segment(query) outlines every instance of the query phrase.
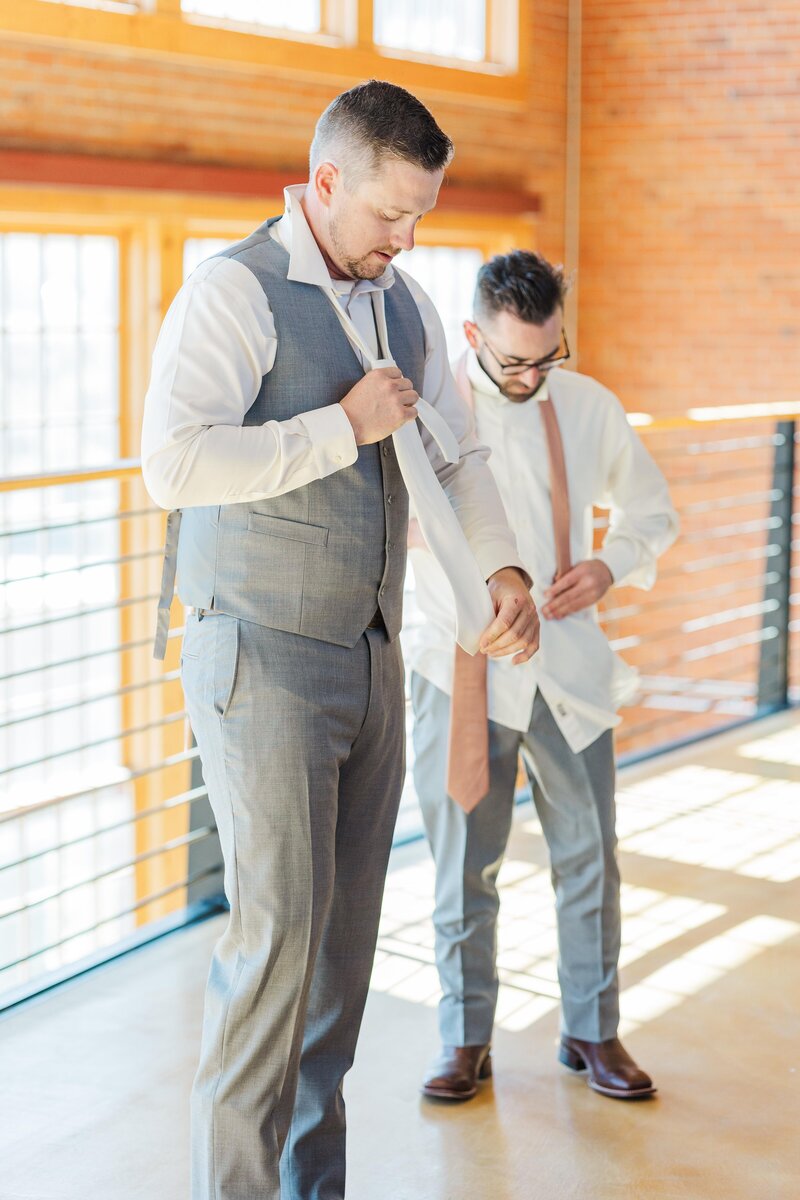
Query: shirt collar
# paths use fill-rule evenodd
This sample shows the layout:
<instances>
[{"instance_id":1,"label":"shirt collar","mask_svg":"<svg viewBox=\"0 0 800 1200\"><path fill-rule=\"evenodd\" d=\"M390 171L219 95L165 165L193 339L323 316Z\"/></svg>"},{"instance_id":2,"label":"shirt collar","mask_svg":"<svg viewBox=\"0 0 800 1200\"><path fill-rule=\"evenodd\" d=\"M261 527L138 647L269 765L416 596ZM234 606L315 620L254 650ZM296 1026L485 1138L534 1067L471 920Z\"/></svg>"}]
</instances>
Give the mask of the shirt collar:
<instances>
[{"instance_id":1,"label":"shirt collar","mask_svg":"<svg viewBox=\"0 0 800 1200\"><path fill-rule=\"evenodd\" d=\"M499 405L512 407L516 409L523 407L519 404L508 400L501 392L498 386L483 369L478 361L475 351L471 347L468 351L466 364L467 376L474 390L480 394L489 397ZM546 379L541 388L534 398L538 401L542 401L548 398L548 383Z\"/></svg>"},{"instance_id":2,"label":"shirt collar","mask_svg":"<svg viewBox=\"0 0 800 1200\"><path fill-rule=\"evenodd\" d=\"M389 263L381 276L373 280L335 280L331 278L321 252L308 223L300 201L308 184L302 183L284 188L285 207L283 216L276 224L278 239L289 254L288 280L310 284L328 289L333 288L337 293L355 295L363 292L382 291L394 284L394 269Z\"/></svg>"}]
</instances>

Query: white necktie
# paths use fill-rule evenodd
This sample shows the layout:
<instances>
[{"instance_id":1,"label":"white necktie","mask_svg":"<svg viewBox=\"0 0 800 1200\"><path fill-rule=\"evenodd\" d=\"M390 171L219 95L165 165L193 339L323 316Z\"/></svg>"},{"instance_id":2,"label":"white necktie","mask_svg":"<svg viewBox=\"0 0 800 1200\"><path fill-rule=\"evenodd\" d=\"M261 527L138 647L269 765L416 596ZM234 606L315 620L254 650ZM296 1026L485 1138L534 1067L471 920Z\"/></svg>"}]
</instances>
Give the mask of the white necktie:
<instances>
[{"instance_id":1,"label":"white necktie","mask_svg":"<svg viewBox=\"0 0 800 1200\"><path fill-rule=\"evenodd\" d=\"M447 576L453 591L456 611L456 640L470 656L477 653L481 635L494 618L494 609L485 580L454 511L437 478L426 452L415 422L408 422L392 435L399 468L412 501L422 533L429 548ZM379 347L386 357L375 359L351 319L343 310L335 290L323 289L350 341L363 357L366 371L397 365L391 357L383 305L373 303L379 338ZM449 426L435 409L421 397L416 406L419 419L425 425L448 463L456 463L459 458L458 442Z\"/></svg>"}]
</instances>

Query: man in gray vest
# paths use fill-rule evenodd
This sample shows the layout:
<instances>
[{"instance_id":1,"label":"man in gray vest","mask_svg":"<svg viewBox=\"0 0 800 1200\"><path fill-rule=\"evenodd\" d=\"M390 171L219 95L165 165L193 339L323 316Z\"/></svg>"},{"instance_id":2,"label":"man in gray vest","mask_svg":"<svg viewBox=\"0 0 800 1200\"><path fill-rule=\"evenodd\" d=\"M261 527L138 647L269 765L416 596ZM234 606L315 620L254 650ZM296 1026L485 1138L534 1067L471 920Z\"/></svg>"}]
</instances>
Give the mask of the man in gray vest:
<instances>
[{"instance_id":1,"label":"man in gray vest","mask_svg":"<svg viewBox=\"0 0 800 1200\"><path fill-rule=\"evenodd\" d=\"M192 1198L198 1200L337 1200L344 1195L345 1147L344 1077L352 1063L371 970L384 878L404 773L403 669L399 641L409 499L392 435L423 415L422 395L458 450L449 463L424 428L422 466L435 472L487 583L496 615L480 641L486 654L529 658L537 644L537 616L501 501L450 374L441 322L420 287L389 264L398 251L413 247L415 222L434 205L453 147L424 106L403 89L373 80L339 96L320 118L311 149L309 184L286 188L286 212L192 273L167 314L155 352L143 432L143 471L156 502L182 512L177 558L179 595L189 608L182 657L182 679L223 850L230 921L213 955L207 989L202 1046L192 1105ZM173 559L178 523L170 521L167 565Z\"/></svg>"}]
</instances>

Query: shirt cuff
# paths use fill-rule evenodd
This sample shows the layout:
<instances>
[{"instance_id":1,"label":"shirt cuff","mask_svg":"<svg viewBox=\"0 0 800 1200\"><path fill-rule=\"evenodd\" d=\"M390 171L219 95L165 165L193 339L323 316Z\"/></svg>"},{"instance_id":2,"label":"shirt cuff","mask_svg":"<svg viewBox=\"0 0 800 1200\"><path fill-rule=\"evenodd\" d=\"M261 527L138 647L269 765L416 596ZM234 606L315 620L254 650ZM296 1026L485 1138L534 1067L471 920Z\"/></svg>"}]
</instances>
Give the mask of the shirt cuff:
<instances>
[{"instance_id":1,"label":"shirt cuff","mask_svg":"<svg viewBox=\"0 0 800 1200\"><path fill-rule=\"evenodd\" d=\"M526 582L526 586L531 587L533 582L530 575L517 555L515 545L505 544L499 539L481 547L472 546L473 552L486 581L496 572L504 568L511 567L518 569Z\"/></svg>"},{"instance_id":2,"label":"shirt cuff","mask_svg":"<svg viewBox=\"0 0 800 1200\"><path fill-rule=\"evenodd\" d=\"M610 571L615 585L621 584L625 579L637 566L638 556L636 547L630 542L621 539L615 541L599 550L594 557L605 564Z\"/></svg>"},{"instance_id":3,"label":"shirt cuff","mask_svg":"<svg viewBox=\"0 0 800 1200\"><path fill-rule=\"evenodd\" d=\"M338 402L300 415L300 419L310 438L313 456L320 478L324 478L333 473L354 463L358 456L358 450L352 425L345 411Z\"/></svg>"}]
</instances>

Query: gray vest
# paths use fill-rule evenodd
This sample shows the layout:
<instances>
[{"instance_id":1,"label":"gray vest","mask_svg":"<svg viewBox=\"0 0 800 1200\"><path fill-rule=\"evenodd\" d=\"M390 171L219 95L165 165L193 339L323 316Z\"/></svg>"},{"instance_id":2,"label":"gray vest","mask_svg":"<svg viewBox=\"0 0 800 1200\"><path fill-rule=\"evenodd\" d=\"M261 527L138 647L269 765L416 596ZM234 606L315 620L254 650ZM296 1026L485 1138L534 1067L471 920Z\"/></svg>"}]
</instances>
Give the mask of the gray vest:
<instances>
[{"instance_id":1,"label":"gray vest","mask_svg":"<svg viewBox=\"0 0 800 1200\"><path fill-rule=\"evenodd\" d=\"M401 623L409 500L390 437L377 444L361 446L355 464L277 497L253 502L183 509L178 546L178 593L184 604L223 612L258 624L346 646L354 645L379 609L390 640L398 635ZM272 218L245 240L221 253L242 263L255 275L268 297L274 318L278 343L275 362L244 420L245 426L287 420L309 410L339 402L365 374L326 296L315 286L287 280L289 255L269 234ZM387 325L393 358L421 394L425 359L425 335L416 303L398 274L392 287L384 292Z\"/></svg>"}]
</instances>

